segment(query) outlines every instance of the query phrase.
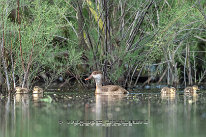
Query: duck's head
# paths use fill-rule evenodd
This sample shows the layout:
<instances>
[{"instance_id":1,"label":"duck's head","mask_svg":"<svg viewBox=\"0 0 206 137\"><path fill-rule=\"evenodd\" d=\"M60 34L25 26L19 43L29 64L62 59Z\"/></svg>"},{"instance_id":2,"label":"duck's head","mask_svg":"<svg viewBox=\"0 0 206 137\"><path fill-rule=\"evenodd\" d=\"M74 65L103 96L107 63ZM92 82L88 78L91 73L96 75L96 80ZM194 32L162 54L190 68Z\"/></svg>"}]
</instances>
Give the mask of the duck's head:
<instances>
[{"instance_id":1,"label":"duck's head","mask_svg":"<svg viewBox=\"0 0 206 137\"><path fill-rule=\"evenodd\" d=\"M38 86L34 86L33 90L36 91L40 90L39 89L39 87Z\"/></svg>"},{"instance_id":2,"label":"duck's head","mask_svg":"<svg viewBox=\"0 0 206 137\"><path fill-rule=\"evenodd\" d=\"M170 90L171 93L175 93L176 91L177 90L173 87L171 87Z\"/></svg>"},{"instance_id":3,"label":"duck's head","mask_svg":"<svg viewBox=\"0 0 206 137\"><path fill-rule=\"evenodd\" d=\"M87 78L84 80L90 80L88 79L94 78L96 80L101 80L103 75L102 76L102 72L100 71L93 71L91 75Z\"/></svg>"},{"instance_id":4,"label":"duck's head","mask_svg":"<svg viewBox=\"0 0 206 137\"><path fill-rule=\"evenodd\" d=\"M34 86L33 91L33 93L39 93L43 92L43 89L37 86Z\"/></svg>"},{"instance_id":5,"label":"duck's head","mask_svg":"<svg viewBox=\"0 0 206 137\"><path fill-rule=\"evenodd\" d=\"M198 86L196 85L195 85L191 88L193 88L193 90L196 90L194 91L199 90Z\"/></svg>"}]
</instances>

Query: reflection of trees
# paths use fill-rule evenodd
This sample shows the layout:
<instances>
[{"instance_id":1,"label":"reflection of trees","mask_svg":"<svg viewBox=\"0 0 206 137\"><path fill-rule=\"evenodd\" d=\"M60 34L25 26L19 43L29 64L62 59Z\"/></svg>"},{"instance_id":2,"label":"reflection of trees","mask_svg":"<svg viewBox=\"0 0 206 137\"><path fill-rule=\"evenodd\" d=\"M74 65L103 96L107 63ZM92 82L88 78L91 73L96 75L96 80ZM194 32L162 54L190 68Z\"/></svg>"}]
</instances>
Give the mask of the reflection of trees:
<instances>
[{"instance_id":1,"label":"reflection of trees","mask_svg":"<svg viewBox=\"0 0 206 137\"><path fill-rule=\"evenodd\" d=\"M171 135L176 132L176 129L178 121L178 114L177 116L178 107L177 103L178 95L176 94L170 94L168 95L162 95L161 97L163 102L166 101L166 103L162 109L164 113L165 112L163 116L165 117L161 120L163 120L167 129L168 134Z\"/></svg>"},{"instance_id":2,"label":"reflection of trees","mask_svg":"<svg viewBox=\"0 0 206 137\"><path fill-rule=\"evenodd\" d=\"M119 113L121 111L126 111L124 110L120 110L123 108L119 106L121 106L125 105L120 103L127 103L122 99L128 95L95 95L95 102L91 104L85 104L85 112L84 116L85 116L84 120L102 120L102 124L103 123L108 120L120 120L125 118L126 117L121 117ZM114 134L120 136L118 132L117 134L114 129L118 127L105 127L101 126L99 127L93 126L95 127L88 132L88 127L83 127L83 133L85 134L82 134L83 137L86 136L94 137L99 136L114 136ZM89 134L92 133L94 134Z\"/></svg>"},{"instance_id":3,"label":"reflection of trees","mask_svg":"<svg viewBox=\"0 0 206 137\"><path fill-rule=\"evenodd\" d=\"M27 94L17 94L13 96L15 97L8 96L5 100L0 102L1 113L0 114L0 120L1 124L0 125L1 127L0 136L5 136L3 137L12 136L17 136L19 133L20 132L22 136L28 135L28 133L26 129L24 129L29 127L29 124L30 119L29 114L30 116L29 108L29 95ZM18 104L18 108L17 106ZM17 112L18 110L18 114Z\"/></svg>"},{"instance_id":4,"label":"reflection of trees","mask_svg":"<svg viewBox=\"0 0 206 137\"><path fill-rule=\"evenodd\" d=\"M156 96L157 100L154 101L148 100L148 107L150 114L148 127L146 131L147 132L147 136L155 137L156 136L173 136L176 131L178 120L178 101L179 97L178 94L160 94L160 96ZM154 98L154 96L150 97L153 98Z\"/></svg>"},{"instance_id":5,"label":"reflection of trees","mask_svg":"<svg viewBox=\"0 0 206 137\"><path fill-rule=\"evenodd\" d=\"M125 97L128 95L96 95L95 114L96 112L96 120L105 120L114 118L112 112L115 111L121 111L118 109L120 109L119 107L115 107L114 103L115 104L116 104L120 101Z\"/></svg>"},{"instance_id":6,"label":"reflection of trees","mask_svg":"<svg viewBox=\"0 0 206 137\"><path fill-rule=\"evenodd\" d=\"M197 111L197 106L196 102L198 101L198 95L196 94L184 94L184 120L186 123L185 125L187 129L191 129L193 125L194 126L195 125L196 127L197 123L197 116L196 109Z\"/></svg>"}]
</instances>

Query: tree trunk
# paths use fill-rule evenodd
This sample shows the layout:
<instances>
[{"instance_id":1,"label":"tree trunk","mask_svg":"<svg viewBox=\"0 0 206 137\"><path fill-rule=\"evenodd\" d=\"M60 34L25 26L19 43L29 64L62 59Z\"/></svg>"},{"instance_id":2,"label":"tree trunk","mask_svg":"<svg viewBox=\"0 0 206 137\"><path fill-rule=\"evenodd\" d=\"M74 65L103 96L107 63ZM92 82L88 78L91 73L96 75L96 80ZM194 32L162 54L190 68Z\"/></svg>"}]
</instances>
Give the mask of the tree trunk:
<instances>
[{"instance_id":1,"label":"tree trunk","mask_svg":"<svg viewBox=\"0 0 206 137\"><path fill-rule=\"evenodd\" d=\"M82 13L82 0L78 0L77 3L77 7L78 5L77 10L77 14L78 20L77 18L78 23L77 21L78 25L78 33L79 47L85 49L87 48L84 38L84 30L83 32L84 28L84 21Z\"/></svg>"}]
</instances>

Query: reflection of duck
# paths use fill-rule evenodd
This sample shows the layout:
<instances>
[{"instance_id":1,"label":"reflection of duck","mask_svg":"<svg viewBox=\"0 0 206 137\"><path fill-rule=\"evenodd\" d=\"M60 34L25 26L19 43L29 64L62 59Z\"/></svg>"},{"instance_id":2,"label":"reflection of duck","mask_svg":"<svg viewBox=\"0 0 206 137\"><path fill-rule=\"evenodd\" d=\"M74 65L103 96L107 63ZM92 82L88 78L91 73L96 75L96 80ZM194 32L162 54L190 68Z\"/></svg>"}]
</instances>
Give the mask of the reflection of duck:
<instances>
[{"instance_id":1,"label":"reflection of duck","mask_svg":"<svg viewBox=\"0 0 206 137\"><path fill-rule=\"evenodd\" d=\"M164 94L175 94L176 93L176 89L174 87L168 88L169 87L164 87L161 89L161 93Z\"/></svg>"},{"instance_id":2,"label":"reflection of duck","mask_svg":"<svg viewBox=\"0 0 206 137\"><path fill-rule=\"evenodd\" d=\"M121 107L123 109L121 106L120 108L122 101L126 101L123 99L125 99L129 96L126 94L116 94L114 95L98 94L95 97L95 99L94 103L90 105L92 108L92 112L94 112L96 117L95 119L101 119L106 115L107 118L110 119L115 119L115 116L113 115L115 111L117 111L115 112L121 111ZM90 115L89 113L87 114ZM90 111L86 111L88 112Z\"/></svg>"},{"instance_id":3,"label":"reflection of duck","mask_svg":"<svg viewBox=\"0 0 206 137\"><path fill-rule=\"evenodd\" d=\"M185 93L184 96L184 100L185 104L187 101L189 104L196 103L198 99L198 94L194 92L195 93Z\"/></svg>"},{"instance_id":4,"label":"reflection of duck","mask_svg":"<svg viewBox=\"0 0 206 137\"><path fill-rule=\"evenodd\" d=\"M39 94L43 93L43 89L37 86L36 85L33 89L33 94Z\"/></svg>"},{"instance_id":5,"label":"reflection of duck","mask_svg":"<svg viewBox=\"0 0 206 137\"><path fill-rule=\"evenodd\" d=\"M197 89L198 91L199 89L197 88L199 87L195 85L191 87L187 87L184 89L184 93L190 93L195 94Z\"/></svg>"},{"instance_id":6,"label":"reflection of duck","mask_svg":"<svg viewBox=\"0 0 206 137\"><path fill-rule=\"evenodd\" d=\"M176 94L161 94L161 99L166 100L174 101L176 97Z\"/></svg>"},{"instance_id":7,"label":"reflection of duck","mask_svg":"<svg viewBox=\"0 0 206 137\"><path fill-rule=\"evenodd\" d=\"M17 94L22 93L28 93L30 91L26 88L23 88L18 86L18 87L15 88L15 90Z\"/></svg>"},{"instance_id":8,"label":"reflection of duck","mask_svg":"<svg viewBox=\"0 0 206 137\"><path fill-rule=\"evenodd\" d=\"M17 95L16 93L14 97L16 98L14 98L16 102L21 102L27 104L28 104L29 100L29 94L21 94L17 93Z\"/></svg>"},{"instance_id":9,"label":"reflection of duck","mask_svg":"<svg viewBox=\"0 0 206 137\"><path fill-rule=\"evenodd\" d=\"M90 80L88 79L94 78L96 83L96 88L95 93L98 94L100 93L101 95L101 93L106 94L116 94L114 93L119 94L127 94L128 92L127 90L117 85L112 85L102 86L102 77L103 77L102 73L98 71L93 71L95 72L91 72L93 73L87 78L84 80Z\"/></svg>"}]
</instances>

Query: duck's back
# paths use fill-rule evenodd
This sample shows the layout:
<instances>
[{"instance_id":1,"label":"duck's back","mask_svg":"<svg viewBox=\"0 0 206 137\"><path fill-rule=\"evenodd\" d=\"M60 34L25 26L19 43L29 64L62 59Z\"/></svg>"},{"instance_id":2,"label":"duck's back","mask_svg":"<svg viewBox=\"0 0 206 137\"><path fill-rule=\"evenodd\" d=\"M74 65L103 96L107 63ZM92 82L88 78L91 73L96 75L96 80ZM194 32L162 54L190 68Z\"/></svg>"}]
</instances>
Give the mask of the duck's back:
<instances>
[{"instance_id":1,"label":"duck's back","mask_svg":"<svg viewBox=\"0 0 206 137\"><path fill-rule=\"evenodd\" d=\"M161 89L161 93L166 94L170 93L170 88L166 87L164 87Z\"/></svg>"},{"instance_id":2,"label":"duck's back","mask_svg":"<svg viewBox=\"0 0 206 137\"><path fill-rule=\"evenodd\" d=\"M194 91L192 87L186 87L184 90L185 93L193 93Z\"/></svg>"},{"instance_id":3,"label":"duck's back","mask_svg":"<svg viewBox=\"0 0 206 137\"><path fill-rule=\"evenodd\" d=\"M107 85L102 87L102 92L106 93L107 91L107 93L116 94L125 94L130 93L128 91L120 86L116 85Z\"/></svg>"}]
</instances>

